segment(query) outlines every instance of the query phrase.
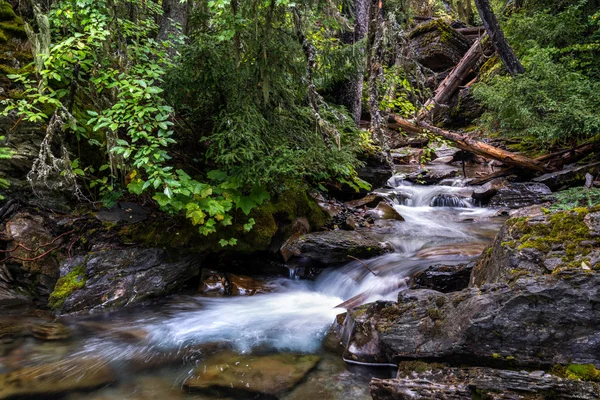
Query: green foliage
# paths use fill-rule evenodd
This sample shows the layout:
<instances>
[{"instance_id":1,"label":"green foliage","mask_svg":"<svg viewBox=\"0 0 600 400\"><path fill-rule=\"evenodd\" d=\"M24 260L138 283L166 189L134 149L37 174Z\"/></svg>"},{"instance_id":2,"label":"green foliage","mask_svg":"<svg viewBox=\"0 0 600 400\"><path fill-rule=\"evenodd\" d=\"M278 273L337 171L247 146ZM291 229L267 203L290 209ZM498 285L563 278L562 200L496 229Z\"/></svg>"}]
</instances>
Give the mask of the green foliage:
<instances>
[{"instance_id":1,"label":"green foliage","mask_svg":"<svg viewBox=\"0 0 600 400\"><path fill-rule=\"evenodd\" d=\"M537 48L529 52L522 60L527 72L514 78L507 76L497 76L491 79L488 84L475 85L474 96L488 108L480 121L489 130L494 131L499 130L509 136L534 136L541 146L549 146L558 141L588 138L600 133L600 82L592 81L581 73L573 70L560 63L554 61L548 51Z\"/></svg>"},{"instance_id":2,"label":"green foliage","mask_svg":"<svg viewBox=\"0 0 600 400\"><path fill-rule=\"evenodd\" d=\"M571 210L578 207L591 207L597 204L600 204L600 188L595 188L576 187L561 191L560 191L552 195L554 202L550 208L552 211L567 210Z\"/></svg>"},{"instance_id":3,"label":"green foliage","mask_svg":"<svg viewBox=\"0 0 600 400\"><path fill-rule=\"evenodd\" d=\"M588 0L566 0L558 2L540 0L525 3L524 7L508 17L503 26L507 37L521 59L526 71L523 75L513 78L505 76L496 76L475 87L474 96L483 103L487 110L480 122L488 131L503 133L508 136L530 137L534 139L538 147L550 146L559 142L572 142L588 138L600 133L600 38L598 34L598 13L590 14L590 7L593 2Z\"/></svg>"},{"instance_id":4,"label":"green foliage","mask_svg":"<svg viewBox=\"0 0 600 400\"><path fill-rule=\"evenodd\" d=\"M308 103L308 86L305 80L307 63L298 31L317 48L314 82L321 87L328 87L342 74L357 70L352 57L363 53L352 47L344 46L332 36L332 28L339 25L333 16L317 20L317 8L310 4L302 5L279 1L255 5L241 1L236 13L227 1L215 1L205 10L199 10L191 34L189 45L183 48L179 64L169 74L165 86L169 102L176 105L176 111L192 125L201 129L199 140L207 147L202 159L207 165L216 166L234 181L250 187L260 184L280 192L287 182L307 181L313 184L334 179L354 186L364 184L358 180L354 167L359 165L355 155L360 148L359 132L344 109L325 103L321 104L319 112L320 122ZM330 146L322 140L323 124L334 126L340 134L339 138L330 138L337 143Z\"/></svg>"}]
</instances>

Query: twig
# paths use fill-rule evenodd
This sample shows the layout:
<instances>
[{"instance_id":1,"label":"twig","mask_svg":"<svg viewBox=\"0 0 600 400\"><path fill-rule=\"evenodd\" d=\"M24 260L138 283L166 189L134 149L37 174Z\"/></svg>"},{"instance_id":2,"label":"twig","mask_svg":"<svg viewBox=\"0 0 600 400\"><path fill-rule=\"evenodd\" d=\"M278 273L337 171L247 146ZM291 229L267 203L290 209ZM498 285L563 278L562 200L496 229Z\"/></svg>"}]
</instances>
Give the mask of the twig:
<instances>
[{"instance_id":1,"label":"twig","mask_svg":"<svg viewBox=\"0 0 600 400\"><path fill-rule=\"evenodd\" d=\"M372 270L361 260L353 256L349 255L348 256L348 257L360 262L366 269L374 275L377 276L377 274Z\"/></svg>"},{"instance_id":2,"label":"twig","mask_svg":"<svg viewBox=\"0 0 600 400\"><path fill-rule=\"evenodd\" d=\"M23 245L24 244L18 243L13 249L7 250L0 250L0 253L9 253L13 252L19 248L22 248L30 252L34 252L38 250L43 247L45 247L51 245L57 241L57 240L66 235L73 233L76 230L71 230L60 235L55 238L50 242L43 244L39 245L36 249L31 249Z\"/></svg>"}]
</instances>

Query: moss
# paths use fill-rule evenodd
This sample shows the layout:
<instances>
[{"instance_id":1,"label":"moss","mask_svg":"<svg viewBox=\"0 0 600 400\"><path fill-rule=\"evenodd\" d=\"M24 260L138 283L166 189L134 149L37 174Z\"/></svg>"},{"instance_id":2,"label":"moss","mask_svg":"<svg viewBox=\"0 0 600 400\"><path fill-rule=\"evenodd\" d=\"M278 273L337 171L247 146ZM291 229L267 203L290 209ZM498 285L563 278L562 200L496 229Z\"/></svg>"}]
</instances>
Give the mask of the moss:
<instances>
[{"instance_id":1,"label":"moss","mask_svg":"<svg viewBox=\"0 0 600 400\"><path fill-rule=\"evenodd\" d=\"M550 372L555 375L564 378L575 380L589 381L600 382L600 370L596 368L593 364L571 364L567 366L561 365L555 365Z\"/></svg>"},{"instance_id":2,"label":"moss","mask_svg":"<svg viewBox=\"0 0 600 400\"><path fill-rule=\"evenodd\" d=\"M0 31L0 43L6 43L8 40L8 38L5 33L1 30Z\"/></svg>"},{"instance_id":3,"label":"moss","mask_svg":"<svg viewBox=\"0 0 600 400\"><path fill-rule=\"evenodd\" d=\"M545 222L531 223L528 218L514 218L507 221L507 226L510 235L517 240L504 242L501 245L521 250L528 249L535 249L545 254L551 251L555 245L564 248L563 265L553 270L557 272L566 268L581 267L581 258L589 254L593 247L588 244L591 239L589 229L584 222L584 218L588 213L597 211L600 207L599 205L590 209L584 208L578 208L568 211L556 212L547 216Z\"/></svg>"},{"instance_id":4,"label":"moss","mask_svg":"<svg viewBox=\"0 0 600 400\"><path fill-rule=\"evenodd\" d=\"M414 360L416 361L403 361L398 364L398 376L410 376L414 372L418 373L422 373L427 371L440 369L447 368L447 365L439 363L429 363L422 361Z\"/></svg>"},{"instance_id":5,"label":"moss","mask_svg":"<svg viewBox=\"0 0 600 400\"><path fill-rule=\"evenodd\" d=\"M0 2L0 21L11 21L16 19L17 17L11 5L8 1L5 0Z\"/></svg>"},{"instance_id":6,"label":"moss","mask_svg":"<svg viewBox=\"0 0 600 400\"><path fill-rule=\"evenodd\" d=\"M11 22L0 22L0 30L2 30L6 36L14 37L22 39L26 39L27 35L22 25L15 21Z\"/></svg>"},{"instance_id":7,"label":"moss","mask_svg":"<svg viewBox=\"0 0 600 400\"><path fill-rule=\"evenodd\" d=\"M429 308L427 311L428 316L433 320L438 320L442 318L442 314L440 310L436 308Z\"/></svg>"},{"instance_id":8,"label":"moss","mask_svg":"<svg viewBox=\"0 0 600 400\"><path fill-rule=\"evenodd\" d=\"M85 267L81 265L75 268L66 275L58 280L53 291L50 295L48 305L51 309L56 310L61 308L68 297L74 292L84 287L87 280L87 277L85 273Z\"/></svg>"}]
</instances>

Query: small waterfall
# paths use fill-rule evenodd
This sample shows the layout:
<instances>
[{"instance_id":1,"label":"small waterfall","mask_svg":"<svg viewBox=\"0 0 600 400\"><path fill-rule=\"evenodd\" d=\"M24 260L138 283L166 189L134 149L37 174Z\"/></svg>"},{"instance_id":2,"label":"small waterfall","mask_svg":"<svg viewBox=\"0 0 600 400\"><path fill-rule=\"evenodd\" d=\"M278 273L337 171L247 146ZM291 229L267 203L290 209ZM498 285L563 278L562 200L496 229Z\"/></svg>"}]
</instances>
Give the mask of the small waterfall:
<instances>
[{"instance_id":1,"label":"small waterfall","mask_svg":"<svg viewBox=\"0 0 600 400\"><path fill-rule=\"evenodd\" d=\"M472 207L471 199L467 199L454 195L442 194L434 196L430 203L430 207L440 207L463 208L468 208Z\"/></svg>"}]
</instances>

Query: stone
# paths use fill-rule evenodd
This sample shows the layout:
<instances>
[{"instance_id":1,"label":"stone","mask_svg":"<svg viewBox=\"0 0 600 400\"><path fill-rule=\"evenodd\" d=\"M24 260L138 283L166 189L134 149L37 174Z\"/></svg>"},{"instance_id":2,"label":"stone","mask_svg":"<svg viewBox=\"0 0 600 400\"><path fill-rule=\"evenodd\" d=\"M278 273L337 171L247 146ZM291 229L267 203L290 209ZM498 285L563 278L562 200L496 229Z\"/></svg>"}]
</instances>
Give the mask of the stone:
<instances>
[{"instance_id":1,"label":"stone","mask_svg":"<svg viewBox=\"0 0 600 400\"><path fill-rule=\"evenodd\" d=\"M349 207L353 208L357 208L365 206L372 207L376 207L380 202L386 199L380 194L376 193L372 193L360 199L345 202L344 204Z\"/></svg>"},{"instance_id":2,"label":"stone","mask_svg":"<svg viewBox=\"0 0 600 400\"><path fill-rule=\"evenodd\" d=\"M492 197L497 194L500 189L510 184L506 179L502 178L496 178L489 182L488 182L481 186L475 187L472 194L472 198L478 201L482 204L487 204Z\"/></svg>"},{"instance_id":3,"label":"stone","mask_svg":"<svg viewBox=\"0 0 600 400\"><path fill-rule=\"evenodd\" d=\"M517 209L509 210L508 214L511 218L516 217L539 217L545 215L544 209L548 209L552 204L548 202L546 203L538 204Z\"/></svg>"},{"instance_id":4,"label":"stone","mask_svg":"<svg viewBox=\"0 0 600 400\"><path fill-rule=\"evenodd\" d=\"M423 155L423 149L408 147L400 148L394 150L390 152L394 164L419 164Z\"/></svg>"},{"instance_id":5,"label":"stone","mask_svg":"<svg viewBox=\"0 0 600 400\"><path fill-rule=\"evenodd\" d=\"M405 374L400 370L396 379L372 379L370 387L373 400L427 400L431 399L448 400L473 400L475 392L478 397L493 400L564 399L591 400L600 398L600 389L596 383L580 381L557 377L540 371L531 372L494 369L490 368L450 368L430 367L426 365L422 367L426 370Z\"/></svg>"},{"instance_id":6,"label":"stone","mask_svg":"<svg viewBox=\"0 0 600 400\"><path fill-rule=\"evenodd\" d=\"M116 381L116 376L105 360L90 358L88 359L66 359L56 363L24 368L0 375L0 399L6 399L18 396L44 396L77 390L90 389L100 386L109 384Z\"/></svg>"},{"instance_id":7,"label":"stone","mask_svg":"<svg viewBox=\"0 0 600 400\"><path fill-rule=\"evenodd\" d=\"M6 223L5 234L10 240L7 244L7 248L16 248L10 255L24 259L35 259L31 261L22 261L15 258L8 261L6 267L11 279L8 283L14 289L23 293L27 293L34 298L47 297L52 291L59 276L59 264L51 253L38 259L36 257L65 243L62 238L52 243L55 237L46 223L45 219L40 216L27 212L19 212L11 217Z\"/></svg>"},{"instance_id":8,"label":"stone","mask_svg":"<svg viewBox=\"0 0 600 400\"><path fill-rule=\"evenodd\" d=\"M108 209L104 209L96 213L96 218L101 221L107 223L112 223L116 224L121 222L130 223L137 223L147 219L149 212L146 208L135 203L127 202L120 202Z\"/></svg>"},{"instance_id":9,"label":"stone","mask_svg":"<svg viewBox=\"0 0 600 400\"><path fill-rule=\"evenodd\" d=\"M595 237L596 237L600 236L600 212L595 212L587 214L584 218L584 222L589 229L590 233L590 236Z\"/></svg>"},{"instance_id":10,"label":"stone","mask_svg":"<svg viewBox=\"0 0 600 400\"><path fill-rule=\"evenodd\" d=\"M365 215L366 217L370 216L374 219L389 219L399 221L404 221L404 219L398 212L394 207L385 202L381 202L373 209L368 211Z\"/></svg>"},{"instance_id":11,"label":"stone","mask_svg":"<svg viewBox=\"0 0 600 400\"><path fill-rule=\"evenodd\" d=\"M458 32L450 27L443 19L434 19L423 23L414 28L408 35L409 43L409 53L408 57L418 62L422 65L436 72L443 71L454 66L459 62L470 47L470 43L468 39Z\"/></svg>"},{"instance_id":12,"label":"stone","mask_svg":"<svg viewBox=\"0 0 600 400\"><path fill-rule=\"evenodd\" d=\"M509 284L497 283L446 294L426 289L401 291L397 302L375 303L348 311L342 336L347 336L345 357L364 362L387 362L405 358L467 360L471 363L482 363L511 366L549 366L557 364L589 364L600 365L600 310L595 306L600 300L600 275L579 270L534 276L520 276ZM373 343L372 350L366 353L358 344Z\"/></svg>"},{"instance_id":13,"label":"stone","mask_svg":"<svg viewBox=\"0 0 600 400\"><path fill-rule=\"evenodd\" d=\"M92 252L85 257L77 259L80 263L71 266L70 272L61 278L68 278L60 288L58 283L51 301L54 309L61 314L85 311L95 311L125 307L169 294L179 289L199 272L199 262L194 255L185 256L174 262L168 261L168 254L162 249L152 248L146 249L133 247L131 248ZM72 291L68 289L69 282L77 283ZM76 276L68 277L75 272Z\"/></svg>"},{"instance_id":14,"label":"stone","mask_svg":"<svg viewBox=\"0 0 600 400\"><path fill-rule=\"evenodd\" d=\"M68 339L71 335L70 329L62 323L54 322L48 322L43 324L33 325L31 330L34 337L41 340L51 341Z\"/></svg>"},{"instance_id":15,"label":"stone","mask_svg":"<svg viewBox=\"0 0 600 400\"><path fill-rule=\"evenodd\" d=\"M298 257L305 257L322 264L337 264L350 262L348 255L363 259L370 258L390 252L394 250L392 245L384 241L382 237L376 233L366 228L360 228L353 231L341 230L321 232L315 232L304 235L286 243L281 250Z\"/></svg>"},{"instance_id":16,"label":"stone","mask_svg":"<svg viewBox=\"0 0 600 400\"><path fill-rule=\"evenodd\" d=\"M201 284L198 292L211 295L246 295L250 296L259 293L266 293L270 292L274 289L263 281L259 279L246 276L219 272L206 269L202 270Z\"/></svg>"},{"instance_id":17,"label":"stone","mask_svg":"<svg viewBox=\"0 0 600 400\"><path fill-rule=\"evenodd\" d=\"M600 172L600 161L586 165L574 165L568 166L559 171L548 173L533 179L534 182L544 184L554 191L559 189L573 187L585 184L586 174L590 174L593 176L597 176Z\"/></svg>"},{"instance_id":18,"label":"stone","mask_svg":"<svg viewBox=\"0 0 600 400\"><path fill-rule=\"evenodd\" d=\"M475 286L500 282L509 282L516 277L525 274L534 275L554 273L558 270L576 269L580 267L582 260L598 269L599 266L600 250L596 239L584 221L590 215L595 215L597 207L589 210L583 209L550 213L536 213L532 208L518 215L532 215L515 217L506 221L497 234L494 240L477 261L471 276L471 284Z\"/></svg>"},{"instance_id":19,"label":"stone","mask_svg":"<svg viewBox=\"0 0 600 400\"><path fill-rule=\"evenodd\" d=\"M496 207L519 208L536 204L541 203L552 193L549 187L542 183L532 182L528 182L526 183L512 183L499 188L494 196L490 198L488 205L491 207Z\"/></svg>"},{"instance_id":20,"label":"stone","mask_svg":"<svg viewBox=\"0 0 600 400\"><path fill-rule=\"evenodd\" d=\"M319 361L319 357L314 355L278 354L262 356L246 355L241 355L230 352L221 352L204 360L196 370L193 376L185 380L184 386L191 390L200 390L218 389L230 392L255 393L276 396L283 392L293 389Z\"/></svg>"},{"instance_id":21,"label":"stone","mask_svg":"<svg viewBox=\"0 0 600 400\"><path fill-rule=\"evenodd\" d=\"M432 164L448 164L454 161L454 157L452 156L448 156L446 157L439 157L435 159L430 162Z\"/></svg>"},{"instance_id":22,"label":"stone","mask_svg":"<svg viewBox=\"0 0 600 400\"><path fill-rule=\"evenodd\" d=\"M447 265L441 264L437 264L429 267L420 273L412 280L412 289L429 289L438 291L443 293L447 293L462 290L468 287L471 273L474 263L467 264Z\"/></svg>"}]
</instances>

